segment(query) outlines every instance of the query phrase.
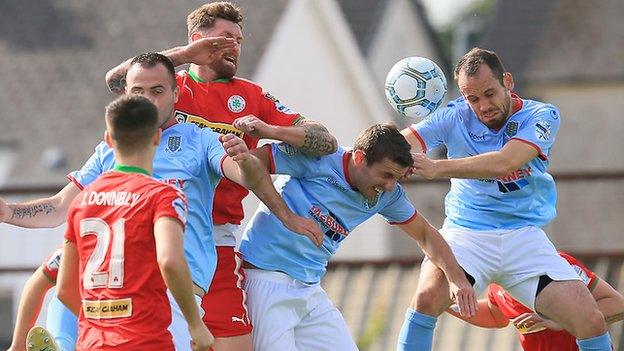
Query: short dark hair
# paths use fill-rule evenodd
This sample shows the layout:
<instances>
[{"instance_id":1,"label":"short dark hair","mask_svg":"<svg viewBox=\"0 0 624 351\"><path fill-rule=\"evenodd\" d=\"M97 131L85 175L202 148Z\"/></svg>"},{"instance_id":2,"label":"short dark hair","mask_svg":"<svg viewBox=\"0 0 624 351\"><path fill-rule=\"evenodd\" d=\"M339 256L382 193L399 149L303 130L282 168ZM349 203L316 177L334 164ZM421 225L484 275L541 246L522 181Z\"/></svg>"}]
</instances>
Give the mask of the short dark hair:
<instances>
[{"instance_id":1,"label":"short dark hair","mask_svg":"<svg viewBox=\"0 0 624 351\"><path fill-rule=\"evenodd\" d=\"M158 111L155 105L146 98L139 95L123 95L118 98L107 105L105 116L108 131L115 144L117 151L123 154L131 154L141 150L147 146L158 129Z\"/></svg>"},{"instance_id":2,"label":"short dark hair","mask_svg":"<svg viewBox=\"0 0 624 351\"><path fill-rule=\"evenodd\" d=\"M193 32L203 29L207 29L213 26L216 19L219 18L236 23L242 28L243 15L240 7L228 1L219 1L205 4L196 9L187 16L187 27L189 38Z\"/></svg>"},{"instance_id":3,"label":"short dark hair","mask_svg":"<svg viewBox=\"0 0 624 351\"><path fill-rule=\"evenodd\" d=\"M502 85L504 85L503 79L503 75L506 71L506 70L499 57L495 52L477 47L474 47L459 60L454 72L454 78L457 82L459 76L462 71L466 73L467 76L474 76L479 68L481 64L485 63L492 71L495 78L497 78Z\"/></svg>"},{"instance_id":4,"label":"short dark hair","mask_svg":"<svg viewBox=\"0 0 624 351\"><path fill-rule=\"evenodd\" d=\"M147 52L139 55L133 58L128 67L128 71L132 67L137 64L145 68L149 68L154 67L160 64L164 66L170 74L174 86L176 86L176 75L175 68L171 60L163 54L151 52Z\"/></svg>"},{"instance_id":5,"label":"short dark hair","mask_svg":"<svg viewBox=\"0 0 624 351\"><path fill-rule=\"evenodd\" d=\"M403 167L411 167L413 164L413 159L411 153L411 147L394 124L377 124L368 128L359 134L354 143L354 150L360 150L364 152L366 161L368 165L383 161L385 157Z\"/></svg>"}]
</instances>

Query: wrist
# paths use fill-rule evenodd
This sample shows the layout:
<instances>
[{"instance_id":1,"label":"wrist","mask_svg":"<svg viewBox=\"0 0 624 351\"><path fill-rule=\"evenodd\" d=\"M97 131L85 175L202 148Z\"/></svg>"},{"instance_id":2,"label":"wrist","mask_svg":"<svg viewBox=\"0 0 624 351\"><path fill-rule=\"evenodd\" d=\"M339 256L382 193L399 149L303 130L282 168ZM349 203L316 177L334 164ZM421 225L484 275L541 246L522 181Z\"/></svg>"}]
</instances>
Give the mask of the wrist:
<instances>
[{"instance_id":1,"label":"wrist","mask_svg":"<svg viewBox=\"0 0 624 351\"><path fill-rule=\"evenodd\" d=\"M189 59L185 56L184 51L184 47L176 47L171 50L165 54L172 62L175 67L185 64L190 63Z\"/></svg>"},{"instance_id":2,"label":"wrist","mask_svg":"<svg viewBox=\"0 0 624 351\"><path fill-rule=\"evenodd\" d=\"M271 139L283 141L279 136L283 134L280 126L268 125L267 131L265 137L267 139Z\"/></svg>"}]
</instances>

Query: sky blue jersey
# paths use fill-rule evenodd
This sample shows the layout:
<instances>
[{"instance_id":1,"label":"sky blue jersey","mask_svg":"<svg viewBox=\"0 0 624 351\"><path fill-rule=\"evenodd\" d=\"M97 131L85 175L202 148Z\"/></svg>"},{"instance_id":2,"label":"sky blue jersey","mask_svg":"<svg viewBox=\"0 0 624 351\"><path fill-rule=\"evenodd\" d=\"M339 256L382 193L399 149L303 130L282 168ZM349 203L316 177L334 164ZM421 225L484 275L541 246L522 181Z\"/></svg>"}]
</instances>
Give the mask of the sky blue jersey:
<instances>
[{"instance_id":1,"label":"sky blue jersey","mask_svg":"<svg viewBox=\"0 0 624 351\"><path fill-rule=\"evenodd\" d=\"M216 268L216 251L212 233L212 211L214 190L223 174L221 166L226 153L218 139L219 134L215 133L209 128L201 129L192 123L173 125L163 131L161 142L156 151L153 166L153 176L157 179L169 184L176 186L184 192L189 202L189 211L184 240L185 255L195 284L207 291ZM90 184L100 175L112 169L114 165L114 152L105 142L101 142L96 148L94 153L80 170L71 173L67 176L81 188Z\"/></svg>"},{"instance_id":2,"label":"sky blue jersey","mask_svg":"<svg viewBox=\"0 0 624 351\"><path fill-rule=\"evenodd\" d=\"M454 226L477 230L514 229L526 226L544 226L556 216L556 188L553 178L547 173L548 159L560 125L560 114L555 106L531 100L523 99L519 110L513 114L499 131L492 131L480 121L462 96L422 121L410 127L426 151L441 145L446 145L449 159L462 158L500 150L510 140L518 140L535 148L540 154L516 171L502 177L487 179L451 179L451 188L445 199L446 226Z\"/></svg>"},{"instance_id":3,"label":"sky blue jersey","mask_svg":"<svg viewBox=\"0 0 624 351\"><path fill-rule=\"evenodd\" d=\"M288 144L281 143L267 145L271 150L272 173L280 174L274 185L291 210L298 215L316 220L325 234L322 247L315 246L310 239L289 230L261 203L244 232L240 246L240 250L245 260L262 269L283 272L294 278L307 283L318 283L325 272L328 261L354 228L378 212L392 224L408 223L416 217L416 211L406 196L402 187L398 184L391 192L382 192L375 200L367 201L365 197L350 185L348 166L352 151L339 147L337 152L327 156L313 157L303 155Z\"/></svg>"}]
</instances>

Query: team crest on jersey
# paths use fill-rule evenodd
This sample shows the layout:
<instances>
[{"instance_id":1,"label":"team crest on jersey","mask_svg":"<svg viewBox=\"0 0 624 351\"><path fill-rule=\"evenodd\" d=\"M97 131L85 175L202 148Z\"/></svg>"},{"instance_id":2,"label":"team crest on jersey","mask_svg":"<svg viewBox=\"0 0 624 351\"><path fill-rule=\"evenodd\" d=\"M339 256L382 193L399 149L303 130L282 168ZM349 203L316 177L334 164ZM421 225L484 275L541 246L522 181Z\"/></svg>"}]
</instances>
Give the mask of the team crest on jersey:
<instances>
[{"instance_id":1,"label":"team crest on jersey","mask_svg":"<svg viewBox=\"0 0 624 351\"><path fill-rule=\"evenodd\" d=\"M168 138L166 151L173 152L177 152L177 151L181 150L181 136L177 135L178 136L171 136Z\"/></svg>"},{"instance_id":2,"label":"team crest on jersey","mask_svg":"<svg viewBox=\"0 0 624 351\"><path fill-rule=\"evenodd\" d=\"M506 127L505 134L510 138L514 137L517 133L518 129L518 122L514 121L510 122L509 122Z\"/></svg>"},{"instance_id":3,"label":"team crest on jersey","mask_svg":"<svg viewBox=\"0 0 624 351\"><path fill-rule=\"evenodd\" d=\"M231 95L227 102L227 105L230 110L235 113L239 113L243 111L246 105L246 100L245 102L244 98L239 95Z\"/></svg>"},{"instance_id":4,"label":"team crest on jersey","mask_svg":"<svg viewBox=\"0 0 624 351\"><path fill-rule=\"evenodd\" d=\"M540 140L546 141L550 139L551 135L551 125L549 122L542 120L537 120L535 124L535 136Z\"/></svg>"}]
</instances>

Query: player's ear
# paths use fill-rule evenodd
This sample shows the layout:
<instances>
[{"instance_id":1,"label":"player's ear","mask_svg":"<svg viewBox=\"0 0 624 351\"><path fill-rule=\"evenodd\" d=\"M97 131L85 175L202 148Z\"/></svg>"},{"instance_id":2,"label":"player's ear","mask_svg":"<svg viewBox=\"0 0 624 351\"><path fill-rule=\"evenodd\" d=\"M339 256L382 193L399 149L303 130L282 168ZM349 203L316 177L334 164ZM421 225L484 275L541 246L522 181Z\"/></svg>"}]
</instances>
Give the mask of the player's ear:
<instances>
[{"instance_id":1,"label":"player's ear","mask_svg":"<svg viewBox=\"0 0 624 351\"><path fill-rule=\"evenodd\" d=\"M174 98L174 104L178 102L179 94L179 86L178 88L177 84L173 90Z\"/></svg>"},{"instance_id":2,"label":"player's ear","mask_svg":"<svg viewBox=\"0 0 624 351\"><path fill-rule=\"evenodd\" d=\"M353 153L353 158L355 165L359 167L365 164L366 160L364 151L360 150L354 150Z\"/></svg>"},{"instance_id":3,"label":"player's ear","mask_svg":"<svg viewBox=\"0 0 624 351\"><path fill-rule=\"evenodd\" d=\"M106 130L104 134L104 139L107 145L111 148L113 147L112 140L112 139L108 130Z\"/></svg>"},{"instance_id":4,"label":"player's ear","mask_svg":"<svg viewBox=\"0 0 624 351\"><path fill-rule=\"evenodd\" d=\"M197 32L195 32L191 34L189 42L193 42L202 38L203 36L202 34L196 31Z\"/></svg>"},{"instance_id":5,"label":"player's ear","mask_svg":"<svg viewBox=\"0 0 624 351\"><path fill-rule=\"evenodd\" d=\"M503 75L503 82L506 89L510 91L513 91L514 86L514 82L512 74L509 72L505 72Z\"/></svg>"}]
</instances>

